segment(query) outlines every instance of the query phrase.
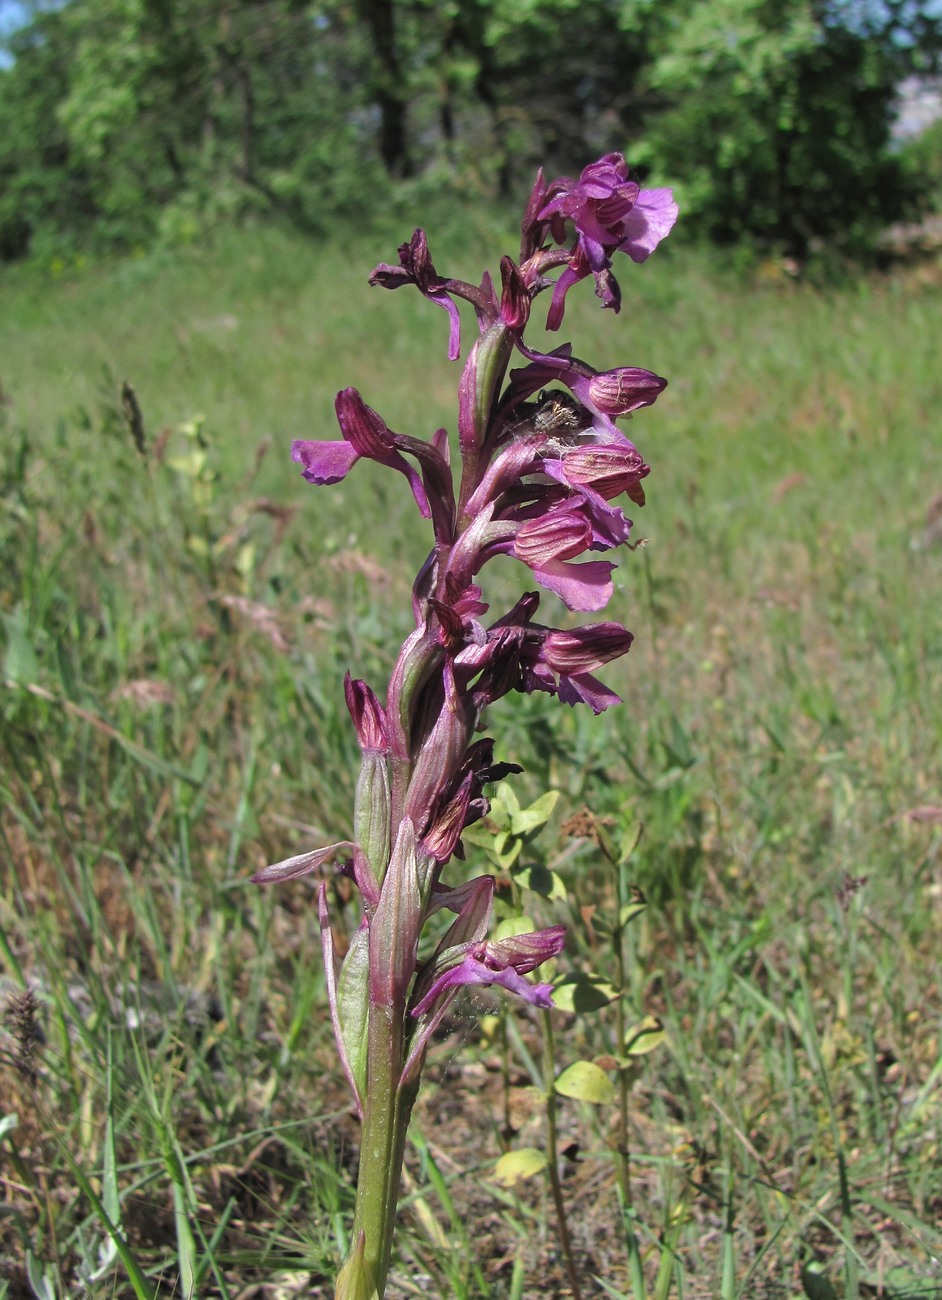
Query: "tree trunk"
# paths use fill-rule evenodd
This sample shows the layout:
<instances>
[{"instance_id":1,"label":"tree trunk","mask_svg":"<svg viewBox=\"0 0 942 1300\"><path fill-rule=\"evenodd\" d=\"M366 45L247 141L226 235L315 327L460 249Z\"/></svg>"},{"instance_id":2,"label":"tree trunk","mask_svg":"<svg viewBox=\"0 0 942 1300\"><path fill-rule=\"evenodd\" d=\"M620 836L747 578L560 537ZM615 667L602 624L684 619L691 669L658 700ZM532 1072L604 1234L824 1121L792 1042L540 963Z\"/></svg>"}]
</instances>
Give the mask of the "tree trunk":
<instances>
[{"instance_id":1,"label":"tree trunk","mask_svg":"<svg viewBox=\"0 0 942 1300\"><path fill-rule=\"evenodd\" d=\"M374 87L374 92L380 113L380 153L389 175L399 178L410 174L411 169L407 146L406 95L396 44L394 0L359 0L358 7L361 18L368 31L377 69Z\"/></svg>"}]
</instances>

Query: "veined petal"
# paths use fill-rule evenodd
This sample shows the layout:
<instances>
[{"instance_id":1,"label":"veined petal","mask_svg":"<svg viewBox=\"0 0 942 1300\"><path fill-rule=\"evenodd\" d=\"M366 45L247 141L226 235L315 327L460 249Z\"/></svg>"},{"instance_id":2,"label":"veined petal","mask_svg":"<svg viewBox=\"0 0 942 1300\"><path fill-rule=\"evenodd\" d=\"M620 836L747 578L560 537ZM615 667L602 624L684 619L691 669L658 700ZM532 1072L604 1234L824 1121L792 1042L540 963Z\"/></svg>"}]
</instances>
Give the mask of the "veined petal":
<instances>
[{"instance_id":1,"label":"veined petal","mask_svg":"<svg viewBox=\"0 0 942 1300\"><path fill-rule=\"evenodd\" d=\"M606 663L627 653L633 641L633 634L617 622L602 622L568 630L549 630L542 641L540 656L556 673L569 674L593 670Z\"/></svg>"},{"instance_id":2,"label":"veined petal","mask_svg":"<svg viewBox=\"0 0 942 1300\"><path fill-rule=\"evenodd\" d=\"M355 727L361 750L365 753L388 754L389 745L385 711L375 694L365 681L353 678L348 670L344 679L344 688L346 703Z\"/></svg>"},{"instance_id":3,"label":"veined petal","mask_svg":"<svg viewBox=\"0 0 942 1300\"><path fill-rule=\"evenodd\" d=\"M610 444L572 448L558 465L558 469L548 469L552 476L573 486L589 490L608 502L623 493L641 505L645 499L639 482L649 473L649 469L633 446L627 441L622 445Z\"/></svg>"},{"instance_id":4,"label":"veined petal","mask_svg":"<svg viewBox=\"0 0 942 1300\"><path fill-rule=\"evenodd\" d=\"M588 396L590 405L598 412L616 418L652 404L667 385L667 380L645 369L637 367L620 367L594 375L588 382Z\"/></svg>"},{"instance_id":5,"label":"veined petal","mask_svg":"<svg viewBox=\"0 0 942 1300\"><path fill-rule=\"evenodd\" d=\"M521 525L514 540L514 554L531 568L541 567L550 561L570 559L583 553L589 548L592 540L592 530L586 519L576 512L560 510L529 520Z\"/></svg>"},{"instance_id":6,"label":"veined petal","mask_svg":"<svg viewBox=\"0 0 942 1300\"><path fill-rule=\"evenodd\" d=\"M621 702L621 697L589 673L581 673L561 677L558 690L558 697L560 701L571 706L581 702L587 704L596 715Z\"/></svg>"}]
</instances>

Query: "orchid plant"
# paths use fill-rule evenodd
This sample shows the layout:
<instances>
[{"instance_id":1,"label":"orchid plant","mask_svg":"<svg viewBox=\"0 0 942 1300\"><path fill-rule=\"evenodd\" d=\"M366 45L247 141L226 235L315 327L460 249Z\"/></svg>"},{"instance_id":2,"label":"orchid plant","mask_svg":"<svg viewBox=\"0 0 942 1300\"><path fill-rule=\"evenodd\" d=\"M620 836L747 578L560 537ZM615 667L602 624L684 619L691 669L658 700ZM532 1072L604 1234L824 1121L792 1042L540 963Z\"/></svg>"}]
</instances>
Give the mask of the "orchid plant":
<instances>
[{"instance_id":1,"label":"orchid plant","mask_svg":"<svg viewBox=\"0 0 942 1300\"><path fill-rule=\"evenodd\" d=\"M363 918L341 962L334 947L326 879L319 886L318 903L331 1013L338 1052L362 1120L362 1141L351 1252L338 1277L336 1296L345 1300L377 1300L385 1294L406 1133L429 1041L461 987L496 984L537 1007L552 1007L552 986L525 978L563 948L563 925L495 940L487 937L496 880L490 874L452 884L442 877L451 858L463 858L462 832L489 810L484 788L521 768L494 758L494 740L479 735L485 708L511 691L542 692L601 713L619 699L593 672L628 651L633 635L615 621L558 630L535 621L540 596L530 591L490 623L477 576L495 556L513 555L571 611L600 612L613 593L611 560L574 561L587 551L606 552L629 541L631 522L613 501L623 494L640 507L648 465L614 422L654 403L667 381L648 370L630 366L599 372L575 356L567 343L545 354L529 348L524 337L535 297L549 289L548 329L559 329L569 289L591 275L603 306L618 312L621 294L611 266L618 251L642 263L670 231L678 213L670 189L640 189L620 154L609 154L586 168L578 179L536 180L523 219L519 262L503 257L499 294L486 271L479 286L438 275L421 228L399 250L399 266L378 265L369 282L390 290L412 285L450 315L449 358L460 354L459 299L474 309L479 332L458 382L457 466L444 428L425 440L392 431L353 387L342 390L335 401L342 441L295 441L291 452L307 482L335 484L366 458L403 474L435 540L412 588L415 629L401 646L384 704L366 682L345 676L346 700L363 754L353 813L353 838L289 858L257 873L257 883L274 883L318 871L331 859L357 884ZM421 940L428 919L444 909L455 917L430 952Z\"/></svg>"}]
</instances>

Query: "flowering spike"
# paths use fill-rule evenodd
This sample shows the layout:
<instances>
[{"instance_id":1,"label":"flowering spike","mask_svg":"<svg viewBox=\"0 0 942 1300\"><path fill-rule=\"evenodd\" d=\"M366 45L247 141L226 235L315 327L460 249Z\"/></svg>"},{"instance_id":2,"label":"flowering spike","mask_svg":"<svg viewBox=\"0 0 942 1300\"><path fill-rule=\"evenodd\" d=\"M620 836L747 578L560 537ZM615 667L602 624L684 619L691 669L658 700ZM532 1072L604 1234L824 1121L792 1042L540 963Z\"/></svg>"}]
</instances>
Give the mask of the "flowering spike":
<instances>
[{"instance_id":1,"label":"flowering spike","mask_svg":"<svg viewBox=\"0 0 942 1300\"><path fill-rule=\"evenodd\" d=\"M619 699L594 673L629 650L632 634L615 621L562 630L535 623L540 596L528 591L486 625L481 573L501 555L518 559L572 611L599 611L612 596L614 562L599 556L627 544L632 524L617 502L623 496L642 506L648 465L615 423L656 402L667 381L643 367L626 365L599 371L575 355L569 343L539 352L524 340L536 296L551 291L547 327L560 327L569 290L591 275L602 304L617 313L623 297L612 267L616 252L641 263L670 231L677 213L669 190L641 190L620 154L609 154L584 169L579 178L536 179L522 220L520 261L502 258L499 299L487 270L476 285L437 273L421 228L399 250L398 264L376 266L369 282L392 290L410 284L450 315L449 356L459 355L459 300L472 305L479 330L458 384L456 455L443 428L427 439L392 431L354 388L344 388L335 399L340 441L295 441L291 452L309 483L337 484L364 458L405 476L422 515L431 520L431 548L411 587L415 629L399 649L384 705L366 683L347 674L343 688L362 756L353 816L354 839L287 859L256 874L259 883L291 879L317 870L338 853L361 894L362 917L340 964L323 884L317 897L330 1007L338 1051L364 1122L352 1250L336 1286L341 1300L379 1300L384 1292L406 1129L428 1043L460 987L496 985L541 1008L552 1007L552 986L526 978L563 948L562 925L495 941L486 938L496 882L488 875L457 886L442 880L452 858L463 856L462 833L490 810L485 788L520 768L495 760L493 740L479 736L485 709L511 691L539 692L601 712ZM456 915L431 957L416 969L425 922L444 907Z\"/></svg>"}]
</instances>

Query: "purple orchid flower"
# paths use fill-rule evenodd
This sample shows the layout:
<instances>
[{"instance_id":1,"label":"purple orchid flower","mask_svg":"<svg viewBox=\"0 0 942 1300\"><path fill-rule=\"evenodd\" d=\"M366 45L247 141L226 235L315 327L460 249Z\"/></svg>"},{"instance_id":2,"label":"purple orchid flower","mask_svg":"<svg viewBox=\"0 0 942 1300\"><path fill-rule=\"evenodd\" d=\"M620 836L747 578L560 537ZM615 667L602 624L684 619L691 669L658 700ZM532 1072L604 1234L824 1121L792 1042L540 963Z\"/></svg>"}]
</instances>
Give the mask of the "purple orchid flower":
<instances>
[{"instance_id":1,"label":"purple orchid flower","mask_svg":"<svg viewBox=\"0 0 942 1300\"><path fill-rule=\"evenodd\" d=\"M403 473L408 480L417 504L424 517L429 517L431 512L420 477L416 471L397 450L396 439L377 412L366 404L356 389L348 388L338 394L335 406L344 441L326 442L296 440L292 445L292 458L301 465L304 478L317 486L340 482L360 459L370 459Z\"/></svg>"},{"instance_id":2,"label":"purple orchid flower","mask_svg":"<svg viewBox=\"0 0 942 1300\"><path fill-rule=\"evenodd\" d=\"M256 874L258 883L273 883L320 871L333 856L361 893L362 918L341 961L331 922L327 880L320 881L318 908L330 1009L338 1051L364 1123L353 1248L336 1290L345 1300L383 1293L405 1132L430 1038L460 987L494 985L541 1009L552 1008L552 986L526 978L564 947L563 925L497 940L487 938L495 885L490 875L448 883L443 875L463 854L462 833L488 812L487 787L521 769L495 758L493 740L480 736L485 710L511 691L541 692L600 713L620 700L594 673L629 650L633 635L616 621L559 629L534 622L540 597L529 591L490 622L479 576L489 563L509 554L571 611L601 611L613 594L614 561L596 557L628 544L632 523L617 503L622 496L642 507L648 466L617 424L656 402L668 382L647 368L630 365L599 371L574 355L569 344L540 353L524 337L537 295L552 290L547 327L558 329L571 286L592 274L601 303L618 311L622 295L611 268L616 252L642 263L670 231L677 213L670 191L640 189L620 154L608 154L584 170L578 179L536 180L524 218L519 260L502 258L499 297L486 271L478 286L437 273L422 229L399 248L399 265L378 265L369 282L389 290L411 285L450 316L448 355L456 360L460 346L460 301L472 306L479 330L458 382L456 458L443 428L424 438L394 432L353 387L339 392L335 407L342 437L335 441L296 440L291 449L305 479L318 486L340 482L363 459L404 475L421 514L431 520L432 546L412 585L415 628L398 651L384 703L366 682L347 675L343 689L362 755L354 805L352 838L288 858ZM427 920L445 907L456 916L428 959L422 955Z\"/></svg>"},{"instance_id":3,"label":"purple orchid flower","mask_svg":"<svg viewBox=\"0 0 942 1300\"><path fill-rule=\"evenodd\" d=\"M612 256L617 251L624 252L636 263L643 262L670 232L677 218L678 208L669 189L644 190L631 178L622 154L613 153L586 167L577 182L564 177L549 188L548 198L537 215L538 221L549 222L558 243L563 242L565 221L571 219L578 233L566 269L556 283L546 328L556 330L562 322L565 296L573 285L590 274L596 277L596 291L605 306L620 310L620 289L611 274Z\"/></svg>"},{"instance_id":4,"label":"purple orchid flower","mask_svg":"<svg viewBox=\"0 0 942 1300\"><path fill-rule=\"evenodd\" d=\"M413 1008L411 1014L418 1017L427 1013L444 993L468 985L498 985L516 994L535 1006L547 1008L552 1006L552 984L530 984L523 976L559 953L565 942L565 926L559 925L540 931L491 942L482 941L462 945L449 951L447 960L456 962L438 975L427 992Z\"/></svg>"}]
</instances>

